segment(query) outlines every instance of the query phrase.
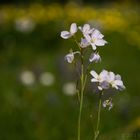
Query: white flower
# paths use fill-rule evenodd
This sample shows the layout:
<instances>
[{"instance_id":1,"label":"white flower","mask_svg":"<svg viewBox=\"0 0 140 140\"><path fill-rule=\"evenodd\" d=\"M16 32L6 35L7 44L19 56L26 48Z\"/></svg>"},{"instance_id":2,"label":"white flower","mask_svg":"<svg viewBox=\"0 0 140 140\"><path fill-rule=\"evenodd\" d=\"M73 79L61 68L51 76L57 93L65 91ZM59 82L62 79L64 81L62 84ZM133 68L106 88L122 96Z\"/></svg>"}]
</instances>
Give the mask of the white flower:
<instances>
[{"instance_id":1,"label":"white flower","mask_svg":"<svg viewBox=\"0 0 140 140\"><path fill-rule=\"evenodd\" d=\"M108 42L103 39L104 35L101 34L100 31L96 30L95 29L91 35L86 35L85 37L92 47L94 51L95 49L96 51L96 46L103 46Z\"/></svg>"},{"instance_id":2,"label":"white flower","mask_svg":"<svg viewBox=\"0 0 140 140\"><path fill-rule=\"evenodd\" d=\"M74 55L78 53L80 54L80 52L78 51L74 52L71 52L65 56L65 60L69 63L72 63L74 59Z\"/></svg>"},{"instance_id":3,"label":"white flower","mask_svg":"<svg viewBox=\"0 0 140 140\"><path fill-rule=\"evenodd\" d=\"M125 87L122 80L121 81L121 76L117 74L116 76L113 72L109 71L111 72L109 72L105 70L104 70L98 75L95 71L91 71L90 73L93 77L91 80L91 82L96 82L100 83L98 85L98 89L100 90L107 89L111 87L117 89L117 90L121 90L125 89Z\"/></svg>"},{"instance_id":4,"label":"white flower","mask_svg":"<svg viewBox=\"0 0 140 140\"><path fill-rule=\"evenodd\" d=\"M113 72L108 72L108 77L107 81L111 84L112 88L114 88L118 90L122 90L126 88L125 87L122 80L121 81L121 76L117 74L116 76Z\"/></svg>"},{"instance_id":5,"label":"white flower","mask_svg":"<svg viewBox=\"0 0 140 140\"><path fill-rule=\"evenodd\" d=\"M109 73L105 70L104 70L98 75L93 69L91 72L90 70L90 74L94 77L91 79L91 82L102 82L106 80L107 78L107 74Z\"/></svg>"},{"instance_id":6,"label":"white flower","mask_svg":"<svg viewBox=\"0 0 140 140\"><path fill-rule=\"evenodd\" d=\"M106 99L103 103L103 107L105 108L108 107L108 111L109 109L110 111L113 106L112 99L111 98L107 100Z\"/></svg>"},{"instance_id":7,"label":"white flower","mask_svg":"<svg viewBox=\"0 0 140 140\"><path fill-rule=\"evenodd\" d=\"M72 63L74 59L74 55L73 52L68 54L65 56L65 60L66 59L68 63Z\"/></svg>"},{"instance_id":8,"label":"white flower","mask_svg":"<svg viewBox=\"0 0 140 140\"><path fill-rule=\"evenodd\" d=\"M90 62L94 62L97 63L101 61L101 58L99 54L97 53L92 53L89 59Z\"/></svg>"},{"instance_id":9,"label":"white flower","mask_svg":"<svg viewBox=\"0 0 140 140\"><path fill-rule=\"evenodd\" d=\"M64 39L67 39L73 36L77 31L78 30L77 27L76 23L72 23L70 27L70 31L62 31L60 36Z\"/></svg>"},{"instance_id":10,"label":"white flower","mask_svg":"<svg viewBox=\"0 0 140 140\"><path fill-rule=\"evenodd\" d=\"M83 34L84 36L92 33L94 29L94 28L91 29L89 24L84 24L84 26L83 27L79 26L79 28Z\"/></svg>"},{"instance_id":11,"label":"white flower","mask_svg":"<svg viewBox=\"0 0 140 140\"><path fill-rule=\"evenodd\" d=\"M79 44L81 48L85 48L90 45L88 41L84 38L81 38L81 43Z\"/></svg>"}]
</instances>

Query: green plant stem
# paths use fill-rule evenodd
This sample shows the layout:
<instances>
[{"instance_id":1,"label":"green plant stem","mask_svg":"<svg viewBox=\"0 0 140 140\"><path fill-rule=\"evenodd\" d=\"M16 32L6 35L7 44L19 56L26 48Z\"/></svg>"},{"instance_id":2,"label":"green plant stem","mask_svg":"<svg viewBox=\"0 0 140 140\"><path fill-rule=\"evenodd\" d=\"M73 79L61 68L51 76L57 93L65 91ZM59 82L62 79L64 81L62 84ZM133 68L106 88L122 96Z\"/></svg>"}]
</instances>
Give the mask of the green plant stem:
<instances>
[{"instance_id":1,"label":"green plant stem","mask_svg":"<svg viewBox=\"0 0 140 140\"><path fill-rule=\"evenodd\" d=\"M80 51L82 51L80 46L76 38L76 36L73 36L73 38L78 47Z\"/></svg>"},{"instance_id":2,"label":"green plant stem","mask_svg":"<svg viewBox=\"0 0 140 140\"><path fill-rule=\"evenodd\" d=\"M88 74L89 68L91 63L87 66L86 73L84 79L84 90L86 85Z\"/></svg>"},{"instance_id":3,"label":"green plant stem","mask_svg":"<svg viewBox=\"0 0 140 140\"><path fill-rule=\"evenodd\" d=\"M81 82L81 86L80 99L80 106L79 111L78 124L78 140L80 140L81 136L81 117L83 104L83 100L84 90L84 70L83 57L83 53L81 49L81 78L80 76Z\"/></svg>"},{"instance_id":4,"label":"green plant stem","mask_svg":"<svg viewBox=\"0 0 140 140\"><path fill-rule=\"evenodd\" d=\"M99 128L100 122L101 110L102 102L101 98L103 93L100 93L99 98L98 110L97 119L97 123L94 137L94 140L98 140L97 139L99 135Z\"/></svg>"}]
</instances>

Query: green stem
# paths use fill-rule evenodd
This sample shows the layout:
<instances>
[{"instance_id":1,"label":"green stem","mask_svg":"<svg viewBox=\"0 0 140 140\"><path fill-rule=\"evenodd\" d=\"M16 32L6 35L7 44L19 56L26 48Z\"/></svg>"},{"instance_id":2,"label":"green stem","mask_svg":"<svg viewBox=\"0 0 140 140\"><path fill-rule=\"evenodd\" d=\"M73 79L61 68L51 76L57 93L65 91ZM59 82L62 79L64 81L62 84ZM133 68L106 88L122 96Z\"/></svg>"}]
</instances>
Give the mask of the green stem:
<instances>
[{"instance_id":1,"label":"green stem","mask_svg":"<svg viewBox=\"0 0 140 140\"><path fill-rule=\"evenodd\" d=\"M78 140L80 140L81 136L81 117L83 104L83 100L84 88L84 71L83 58L83 53L81 49L81 78L80 76L81 82L81 86L80 99L80 107L79 111L78 124Z\"/></svg>"},{"instance_id":2,"label":"green stem","mask_svg":"<svg viewBox=\"0 0 140 140\"><path fill-rule=\"evenodd\" d=\"M97 139L99 135L99 127L100 123L101 109L102 102L101 98L103 93L100 93L99 99L98 110L97 119L97 123L94 137L94 140L98 140Z\"/></svg>"},{"instance_id":3,"label":"green stem","mask_svg":"<svg viewBox=\"0 0 140 140\"><path fill-rule=\"evenodd\" d=\"M78 100L80 103L80 94L78 89L77 90Z\"/></svg>"},{"instance_id":4,"label":"green stem","mask_svg":"<svg viewBox=\"0 0 140 140\"><path fill-rule=\"evenodd\" d=\"M82 51L80 46L76 38L76 36L73 36L73 38L78 47L80 51Z\"/></svg>"},{"instance_id":5,"label":"green stem","mask_svg":"<svg viewBox=\"0 0 140 140\"><path fill-rule=\"evenodd\" d=\"M83 90L84 90L86 85L87 79L87 74L86 74L84 79Z\"/></svg>"},{"instance_id":6,"label":"green stem","mask_svg":"<svg viewBox=\"0 0 140 140\"><path fill-rule=\"evenodd\" d=\"M85 88L86 84L88 75L89 68L91 63L89 64L88 65L86 71L85 77L84 80L84 86L83 86L85 90Z\"/></svg>"}]
</instances>

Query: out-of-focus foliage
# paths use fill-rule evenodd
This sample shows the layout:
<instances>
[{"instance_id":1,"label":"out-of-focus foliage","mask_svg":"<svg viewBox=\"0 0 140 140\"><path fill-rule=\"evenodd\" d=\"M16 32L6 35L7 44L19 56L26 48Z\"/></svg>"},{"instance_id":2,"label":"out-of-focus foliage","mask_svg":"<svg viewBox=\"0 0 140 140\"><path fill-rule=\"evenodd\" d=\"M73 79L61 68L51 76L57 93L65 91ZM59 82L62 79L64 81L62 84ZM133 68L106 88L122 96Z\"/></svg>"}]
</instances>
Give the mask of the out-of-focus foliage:
<instances>
[{"instance_id":1,"label":"out-of-focus foliage","mask_svg":"<svg viewBox=\"0 0 140 140\"><path fill-rule=\"evenodd\" d=\"M140 105L139 101L140 86L139 88L140 80L139 76L140 66L140 28L139 5L120 5L118 4L102 6L79 6L73 3L70 3L62 7L60 4L45 5L35 4L26 7L22 6L17 7L12 5L0 6L0 65L1 63L0 75L0 140L53 140L74 140L76 137L78 109L78 104L77 97L74 93L74 82L76 76L72 66L67 65L63 58L64 56L70 49L75 47L71 41L65 41L60 38L60 31L69 28L69 26L73 21L80 25L84 23L89 23L94 27L99 29L105 34L105 38L109 43L104 47L99 48L102 56L102 63L93 67L100 71L102 67L117 72L121 74L126 87L126 91L118 94L113 100L115 105L112 111L102 110L101 135L100 140L108 139L115 140L123 140L135 138L139 140L140 134L140 116L139 109ZM97 95L93 93L89 81L89 85L86 93L83 113L82 132L82 138L86 140L92 139L94 124L96 120Z\"/></svg>"},{"instance_id":2,"label":"out-of-focus foliage","mask_svg":"<svg viewBox=\"0 0 140 140\"><path fill-rule=\"evenodd\" d=\"M36 25L41 25L48 24L51 22L56 22L59 24L61 24L61 28L57 30L60 30L62 27L62 25L69 24L72 22L84 23L88 21L90 23L98 28L102 28L108 31L116 31L120 33L126 34L128 34L123 36L128 40L129 43L135 44L140 47L140 43L139 36L140 38L139 15L139 7L135 5L131 8L130 5L124 5L122 6L115 4L113 6L103 7L95 7L97 6L91 7L93 6L80 7L74 3L70 3L65 6L62 6L58 4L47 5L45 6L38 4L34 4L27 7L2 6L1 5L0 12L0 19L1 17L0 24L2 26L10 26L14 24L15 24L16 27L16 22L21 22L21 24L24 24L24 22L28 22L30 19L32 23ZM47 31L50 32L50 30Z\"/></svg>"}]
</instances>

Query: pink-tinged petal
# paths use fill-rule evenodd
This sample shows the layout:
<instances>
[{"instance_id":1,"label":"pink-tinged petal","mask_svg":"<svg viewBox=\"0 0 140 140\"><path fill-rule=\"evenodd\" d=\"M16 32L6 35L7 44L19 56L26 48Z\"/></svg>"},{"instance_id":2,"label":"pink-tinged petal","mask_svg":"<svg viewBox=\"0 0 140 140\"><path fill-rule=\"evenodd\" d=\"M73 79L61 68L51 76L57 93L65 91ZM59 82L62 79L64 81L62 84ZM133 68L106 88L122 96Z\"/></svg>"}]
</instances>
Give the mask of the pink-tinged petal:
<instances>
[{"instance_id":1,"label":"pink-tinged petal","mask_svg":"<svg viewBox=\"0 0 140 140\"><path fill-rule=\"evenodd\" d=\"M96 46L95 43L91 43L92 49L95 50L96 50Z\"/></svg>"},{"instance_id":2,"label":"pink-tinged petal","mask_svg":"<svg viewBox=\"0 0 140 140\"><path fill-rule=\"evenodd\" d=\"M84 36L92 33L94 29L94 28L91 29L89 24L84 24L84 26L83 27L79 26L81 27L77 27L80 29Z\"/></svg>"},{"instance_id":3,"label":"pink-tinged petal","mask_svg":"<svg viewBox=\"0 0 140 140\"><path fill-rule=\"evenodd\" d=\"M99 75L102 80L107 80L108 78L108 71L106 70L102 70L102 71Z\"/></svg>"},{"instance_id":4,"label":"pink-tinged petal","mask_svg":"<svg viewBox=\"0 0 140 140\"><path fill-rule=\"evenodd\" d=\"M86 40L90 43L91 42L91 38L90 35L85 35Z\"/></svg>"},{"instance_id":5,"label":"pink-tinged petal","mask_svg":"<svg viewBox=\"0 0 140 140\"><path fill-rule=\"evenodd\" d=\"M93 28L89 30L89 34L92 34L95 29Z\"/></svg>"},{"instance_id":6,"label":"pink-tinged petal","mask_svg":"<svg viewBox=\"0 0 140 140\"><path fill-rule=\"evenodd\" d=\"M104 46L107 42L105 40L101 39L96 39L95 42L96 45L99 46Z\"/></svg>"},{"instance_id":7,"label":"pink-tinged petal","mask_svg":"<svg viewBox=\"0 0 140 140\"><path fill-rule=\"evenodd\" d=\"M70 32L71 34L75 34L77 31L78 30L77 27L76 23L72 23L70 27Z\"/></svg>"},{"instance_id":8,"label":"pink-tinged petal","mask_svg":"<svg viewBox=\"0 0 140 140\"><path fill-rule=\"evenodd\" d=\"M90 73L93 77L97 79L98 78L98 74L93 70L91 71L90 72Z\"/></svg>"},{"instance_id":9,"label":"pink-tinged petal","mask_svg":"<svg viewBox=\"0 0 140 140\"><path fill-rule=\"evenodd\" d=\"M85 48L90 45L88 41L84 38L81 38L81 43L80 44L81 48Z\"/></svg>"},{"instance_id":10,"label":"pink-tinged petal","mask_svg":"<svg viewBox=\"0 0 140 140\"><path fill-rule=\"evenodd\" d=\"M72 63L74 59L74 54L72 53L74 52L70 53L65 56L65 59L68 63Z\"/></svg>"},{"instance_id":11,"label":"pink-tinged petal","mask_svg":"<svg viewBox=\"0 0 140 140\"><path fill-rule=\"evenodd\" d=\"M101 79L99 85L104 89L109 89L110 86L108 82L103 79Z\"/></svg>"},{"instance_id":12,"label":"pink-tinged petal","mask_svg":"<svg viewBox=\"0 0 140 140\"><path fill-rule=\"evenodd\" d=\"M121 80L121 77L118 73L115 77L115 80Z\"/></svg>"},{"instance_id":13,"label":"pink-tinged petal","mask_svg":"<svg viewBox=\"0 0 140 140\"><path fill-rule=\"evenodd\" d=\"M92 34L92 38L96 38L101 39L105 36L104 35L100 33L100 31L96 29L97 30L94 30Z\"/></svg>"},{"instance_id":14,"label":"pink-tinged petal","mask_svg":"<svg viewBox=\"0 0 140 140\"><path fill-rule=\"evenodd\" d=\"M98 37L100 39L101 39L105 36L104 35L100 33Z\"/></svg>"},{"instance_id":15,"label":"pink-tinged petal","mask_svg":"<svg viewBox=\"0 0 140 140\"><path fill-rule=\"evenodd\" d=\"M64 39L67 39L71 37L71 34L67 31L62 31L60 36Z\"/></svg>"},{"instance_id":16,"label":"pink-tinged petal","mask_svg":"<svg viewBox=\"0 0 140 140\"><path fill-rule=\"evenodd\" d=\"M123 82L120 80L116 80L115 79L114 84L119 86L123 86Z\"/></svg>"},{"instance_id":17,"label":"pink-tinged petal","mask_svg":"<svg viewBox=\"0 0 140 140\"><path fill-rule=\"evenodd\" d=\"M94 30L92 34L92 38L99 38L97 37L101 34L99 30L95 29L97 30Z\"/></svg>"},{"instance_id":18,"label":"pink-tinged petal","mask_svg":"<svg viewBox=\"0 0 140 140\"><path fill-rule=\"evenodd\" d=\"M92 53L89 59L90 62L95 62L96 63L101 61L101 58L99 54L97 53Z\"/></svg>"},{"instance_id":19,"label":"pink-tinged petal","mask_svg":"<svg viewBox=\"0 0 140 140\"><path fill-rule=\"evenodd\" d=\"M90 29L90 25L88 24L84 24L83 28L83 32L85 33L89 33L88 32Z\"/></svg>"},{"instance_id":20,"label":"pink-tinged petal","mask_svg":"<svg viewBox=\"0 0 140 140\"><path fill-rule=\"evenodd\" d=\"M109 82L111 82L115 80L115 74L112 72L107 73L109 74Z\"/></svg>"}]
</instances>

